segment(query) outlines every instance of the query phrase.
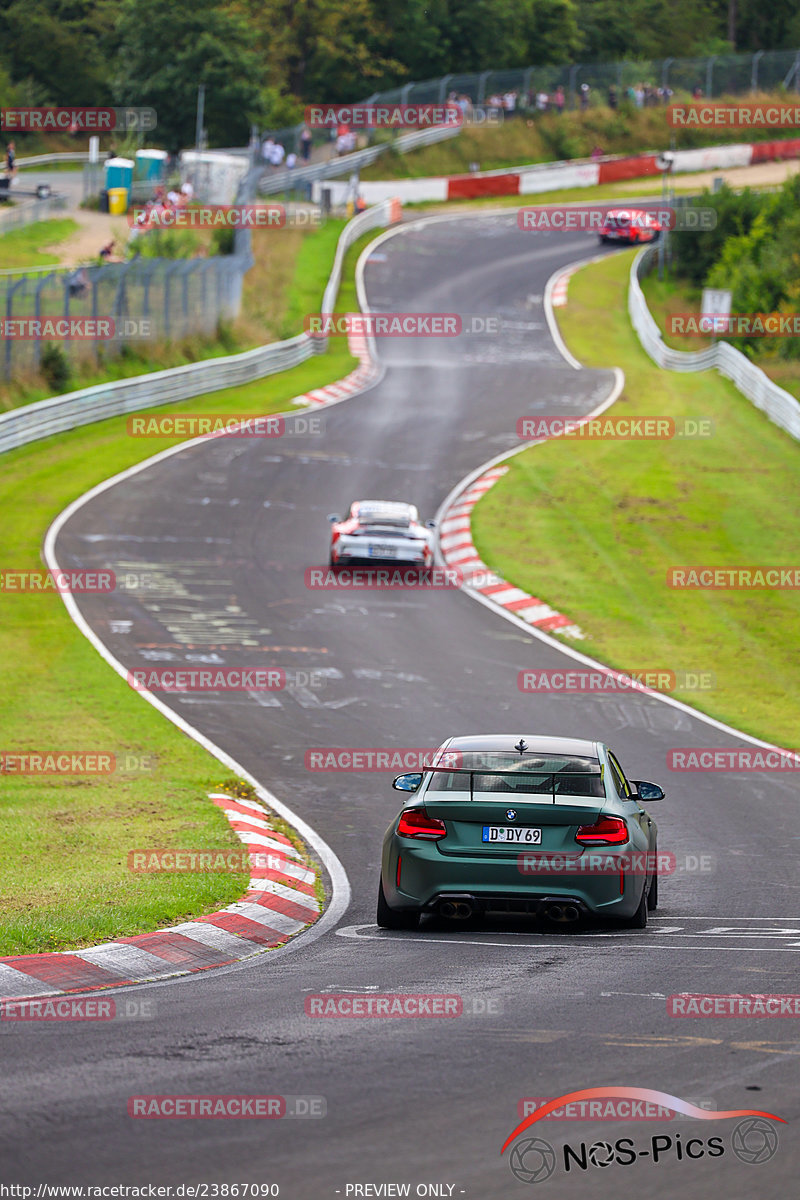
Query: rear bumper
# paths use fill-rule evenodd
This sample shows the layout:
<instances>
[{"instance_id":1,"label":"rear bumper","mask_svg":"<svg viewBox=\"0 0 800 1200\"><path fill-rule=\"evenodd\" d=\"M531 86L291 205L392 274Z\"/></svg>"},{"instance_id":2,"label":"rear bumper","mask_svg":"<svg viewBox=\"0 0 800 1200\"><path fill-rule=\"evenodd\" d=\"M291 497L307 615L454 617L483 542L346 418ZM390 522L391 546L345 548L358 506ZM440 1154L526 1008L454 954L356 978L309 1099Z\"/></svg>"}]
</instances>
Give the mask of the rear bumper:
<instances>
[{"instance_id":1,"label":"rear bumper","mask_svg":"<svg viewBox=\"0 0 800 1200\"><path fill-rule=\"evenodd\" d=\"M390 907L428 912L438 910L444 898L455 896L467 897L475 912L484 911L539 914L550 904L575 904L583 914L629 917L635 913L647 880L643 874L522 873L515 858L492 862L484 859L448 857L438 852L432 843L414 845L405 839L390 837L384 848L382 878L386 900ZM632 847L614 847L618 852L630 852ZM401 860L398 879L398 856Z\"/></svg>"}]
</instances>

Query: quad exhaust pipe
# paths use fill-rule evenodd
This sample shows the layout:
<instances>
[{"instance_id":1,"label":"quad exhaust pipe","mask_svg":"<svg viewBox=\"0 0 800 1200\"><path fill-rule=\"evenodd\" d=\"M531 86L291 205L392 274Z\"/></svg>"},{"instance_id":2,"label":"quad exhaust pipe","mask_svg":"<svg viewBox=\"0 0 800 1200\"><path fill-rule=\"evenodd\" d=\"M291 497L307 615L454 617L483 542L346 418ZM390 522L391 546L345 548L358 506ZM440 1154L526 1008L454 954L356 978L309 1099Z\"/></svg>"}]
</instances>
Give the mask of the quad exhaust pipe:
<instances>
[{"instance_id":1,"label":"quad exhaust pipe","mask_svg":"<svg viewBox=\"0 0 800 1200\"><path fill-rule=\"evenodd\" d=\"M580 916L580 910L576 905L571 903L561 904L554 903L547 906L544 911L547 918L556 923L572 923L578 920Z\"/></svg>"}]
</instances>

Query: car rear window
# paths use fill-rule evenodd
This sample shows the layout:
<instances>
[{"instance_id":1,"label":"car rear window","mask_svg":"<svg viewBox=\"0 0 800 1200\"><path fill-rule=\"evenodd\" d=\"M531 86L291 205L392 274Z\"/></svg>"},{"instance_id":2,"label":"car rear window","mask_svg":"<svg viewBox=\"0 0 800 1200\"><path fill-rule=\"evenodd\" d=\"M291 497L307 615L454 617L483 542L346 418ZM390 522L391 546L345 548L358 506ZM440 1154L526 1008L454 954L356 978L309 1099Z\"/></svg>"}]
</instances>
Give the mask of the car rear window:
<instances>
[{"instance_id":1,"label":"car rear window","mask_svg":"<svg viewBox=\"0 0 800 1200\"><path fill-rule=\"evenodd\" d=\"M581 756L521 756L457 752L443 757L447 765L431 773L427 791L481 794L532 794L603 797L605 793L600 765L597 759ZM459 770L448 770L447 766L458 766ZM453 761L447 762L449 756Z\"/></svg>"}]
</instances>

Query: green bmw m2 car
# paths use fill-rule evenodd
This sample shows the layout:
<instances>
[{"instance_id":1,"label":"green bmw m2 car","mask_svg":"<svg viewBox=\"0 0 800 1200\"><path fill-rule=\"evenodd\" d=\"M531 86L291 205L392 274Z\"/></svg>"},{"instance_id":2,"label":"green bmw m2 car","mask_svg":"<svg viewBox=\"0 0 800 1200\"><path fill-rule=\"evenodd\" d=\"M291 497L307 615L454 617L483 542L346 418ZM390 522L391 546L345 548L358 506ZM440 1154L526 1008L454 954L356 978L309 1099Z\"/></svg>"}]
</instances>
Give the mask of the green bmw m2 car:
<instances>
[{"instance_id":1,"label":"green bmw m2 car","mask_svg":"<svg viewBox=\"0 0 800 1200\"><path fill-rule=\"evenodd\" d=\"M642 805L665 797L658 784L629 780L614 753L604 743L563 737L485 735L447 739L422 771L397 776L392 786L410 795L384 838L377 915L378 926L391 929L416 929L422 914L435 913L451 919L466 919L489 912L526 913L561 923L571 923L588 916L616 918L634 928L645 928L648 910L656 909L658 876L657 827Z\"/></svg>"}]
</instances>

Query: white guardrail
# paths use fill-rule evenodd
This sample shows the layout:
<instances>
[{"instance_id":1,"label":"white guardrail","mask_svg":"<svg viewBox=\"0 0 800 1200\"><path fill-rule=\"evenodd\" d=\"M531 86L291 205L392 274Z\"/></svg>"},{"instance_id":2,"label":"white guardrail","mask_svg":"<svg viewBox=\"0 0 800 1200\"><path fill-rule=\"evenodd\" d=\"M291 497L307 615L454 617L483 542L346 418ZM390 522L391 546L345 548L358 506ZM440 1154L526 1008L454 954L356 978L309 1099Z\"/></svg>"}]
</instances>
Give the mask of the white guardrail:
<instances>
[{"instance_id":1,"label":"white guardrail","mask_svg":"<svg viewBox=\"0 0 800 1200\"><path fill-rule=\"evenodd\" d=\"M0 453L101 420L188 399L195 396L248 383L297 365L327 348L325 340L302 333L292 338L235 355L213 359L81 390L34 403L0 415ZM344 256L348 248L364 233L388 226L396 215L396 206L388 202L366 210L347 223L339 238L334 263L323 299L322 311L331 313L338 292Z\"/></svg>"},{"instance_id":2,"label":"white guardrail","mask_svg":"<svg viewBox=\"0 0 800 1200\"><path fill-rule=\"evenodd\" d=\"M771 421L783 429L796 440L800 440L800 401L773 382L743 354L727 342L721 341L702 351L687 352L673 349L665 345L661 332L648 307L640 285L640 280L651 264L657 248L650 246L642 250L631 265L628 298L629 317L645 351L658 366L676 371L688 372L715 368L732 381L739 391L768 416Z\"/></svg>"}]
</instances>

